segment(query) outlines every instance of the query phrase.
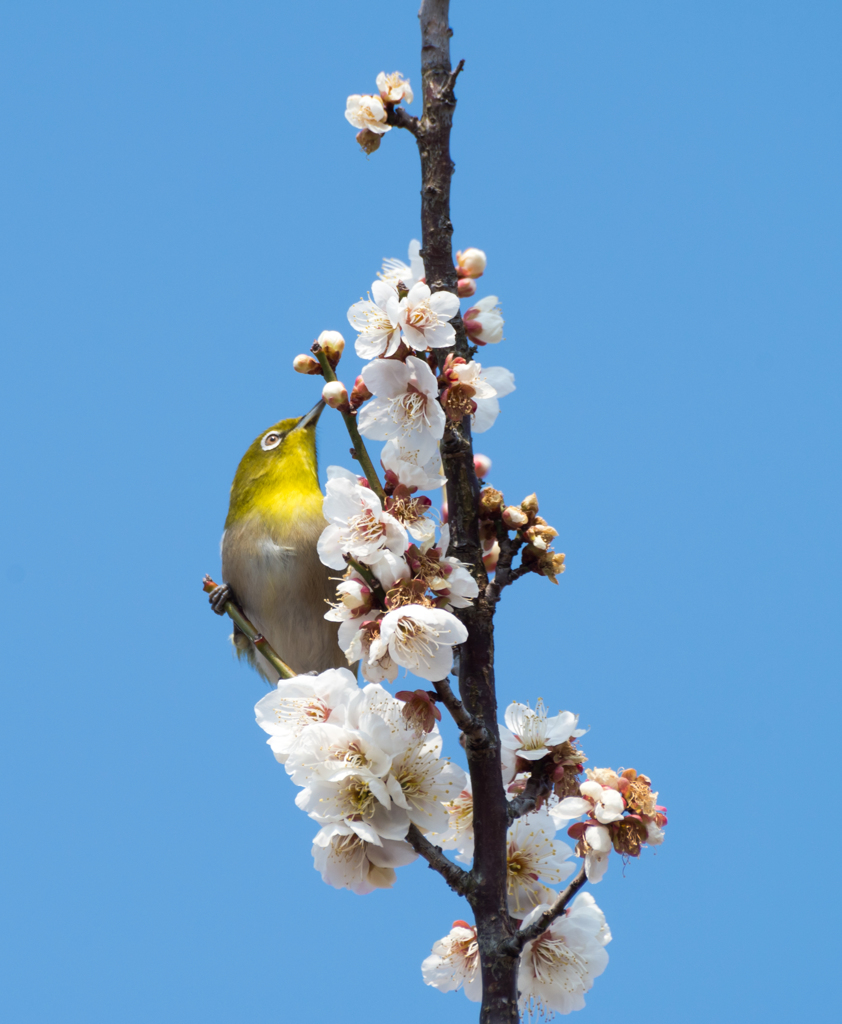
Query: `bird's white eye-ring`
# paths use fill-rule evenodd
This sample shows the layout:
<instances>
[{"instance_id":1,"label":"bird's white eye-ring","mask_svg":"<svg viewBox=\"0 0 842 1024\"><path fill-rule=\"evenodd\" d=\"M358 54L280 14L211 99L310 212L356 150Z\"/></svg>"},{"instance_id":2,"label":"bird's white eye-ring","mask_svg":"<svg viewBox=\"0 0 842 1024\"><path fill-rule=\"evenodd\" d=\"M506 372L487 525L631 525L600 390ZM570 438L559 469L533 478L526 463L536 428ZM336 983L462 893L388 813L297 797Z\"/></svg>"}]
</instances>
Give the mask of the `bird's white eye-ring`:
<instances>
[{"instance_id":1,"label":"bird's white eye-ring","mask_svg":"<svg viewBox=\"0 0 842 1024\"><path fill-rule=\"evenodd\" d=\"M282 439L282 435L276 431L273 430L268 432L262 439L260 443L261 447L264 451L270 450L276 448L280 443Z\"/></svg>"}]
</instances>

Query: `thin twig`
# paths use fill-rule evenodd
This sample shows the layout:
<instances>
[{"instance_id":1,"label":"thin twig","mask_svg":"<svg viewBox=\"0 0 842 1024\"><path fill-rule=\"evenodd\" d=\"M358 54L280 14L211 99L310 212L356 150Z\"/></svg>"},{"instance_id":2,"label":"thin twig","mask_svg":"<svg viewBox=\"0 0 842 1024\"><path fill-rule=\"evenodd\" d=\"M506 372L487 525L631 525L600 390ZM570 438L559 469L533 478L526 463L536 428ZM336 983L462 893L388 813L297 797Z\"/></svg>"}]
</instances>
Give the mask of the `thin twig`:
<instances>
[{"instance_id":1,"label":"thin twig","mask_svg":"<svg viewBox=\"0 0 842 1024\"><path fill-rule=\"evenodd\" d=\"M386 108L387 118L386 123L392 126L406 129L411 132L414 136L418 137L420 132L420 123L418 118L409 114L404 108L387 105Z\"/></svg>"},{"instance_id":2,"label":"thin twig","mask_svg":"<svg viewBox=\"0 0 842 1024\"><path fill-rule=\"evenodd\" d=\"M471 888L471 875L466 871L460 868L446 857L440 848L433 845L418 829L415 825L411 824L405 839L419 855L427 861L430 868L436 871L442 876L453 891L460 895L466 895Z\"/></svg>"},{"instance_id":3,"label":"thin twig","mask_svg":"<svg viewBox=\"0 0 842 1024\"><path fill-rule=\"evenodd\" d=\"M235 602L228 600L224 606L224 610L265 659L274 667L282 679L293 679L297 674L292 668L281 659L263 635L259 633ZM210 576L206 575L203 581L203 588L207 594L217 589L218 585L212 580Z\"/></svg>"},{"instance_id":4,"label":"thin twig","mask_svg":"<svg viewBox=\"0 0 842 1024\"><path fill-rule=\"evenodd\" d=\"M549 795L552 788L552 783L545 775L532 773L528 780L522 793L509 802L508 809L508 816L510 823L535 809L540 799Z\"/></svg>"},{"instance_id":5,"label":"thin twig","mask_svg":"<svg viewBox=\"0 0 842 1024\"><path fill-rule=\"evenodd\" d=\"M385 610L386 606L386 597L384 589L370 568L361 563L349 554L345 553L343 556L347 564L359 575L363 578L372 591L373 595L381 607Z\"/></svg>"},{"instance_id":6,"label":"thin twig","mask_svg":"<svg viewBox=\"0 0 842 1024\"><path fill-rule=\"evenodd\" d=\"M586 879L584 863L579 871L566 889L561 892L551 907L525 929L521 929L509 939L503 941L499 947L500 952L506 955L517 957L521 952L525 944L543 934L558 917L562 914L573 897L585 883Z\"/></svg>"},{"instance_id":7,"label":"thin twig","mask_svg":"<svg viewBox=\"0 0 842 1024\"><path fill-rule=\"evenodd\" d=\"M445 85L440 94L440 97L443 101L452 97L456 81L459 75L464 68L465 60L461 59L458 63L455 69L452 70Z\"/></svg>"},{"instance_id":8,"label":"thin twig","mask_svg":"<svg viewBox=\"0 0 842 1024\"><path fill-rule=\"evenodd\" d=\"M486 587L486 595L488 600L495 603L500 600L502 590L517 578L511 568L512 561L524 543L523 537L519 534L510 539L507 532L503 526L502 531L498 532L498 543L500 547L500 554L493 578Z\"/></svg>"},{"instance_id":9,"label":"thin twig","mask_svg":"<svg viewBox=\"0 0 842 1024\"><path fill-rule=\"evenodd\" d=\"M456 724L466 735L471 737L475 743L487 741L487 732L483 724L471 715L465 708L463 704L456 696L450 686L449 682L446 678L441 680L432 682L438 697L450 713Z\"/></svg>"}]
</instances>

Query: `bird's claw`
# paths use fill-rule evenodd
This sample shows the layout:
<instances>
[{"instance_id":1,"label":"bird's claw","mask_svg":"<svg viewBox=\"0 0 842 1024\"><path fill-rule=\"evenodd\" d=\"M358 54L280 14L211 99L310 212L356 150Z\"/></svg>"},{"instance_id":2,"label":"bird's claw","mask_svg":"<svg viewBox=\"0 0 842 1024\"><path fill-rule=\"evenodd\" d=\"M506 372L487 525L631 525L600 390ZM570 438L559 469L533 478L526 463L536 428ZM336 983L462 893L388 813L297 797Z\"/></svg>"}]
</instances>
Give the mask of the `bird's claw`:
<instances>
[{"instance_id":1,"label":"bird's claw","mask_svg":"<svg viewBox=\"0 0 842 1024\"><path fill-rule=\"evenodd\" d=\"M213 611L220 616L226 615L225 607L226 603L234 600L233 592L228 584L223 584L216 587L209 595L209 602Z\"/></svg>"}]
</instances>

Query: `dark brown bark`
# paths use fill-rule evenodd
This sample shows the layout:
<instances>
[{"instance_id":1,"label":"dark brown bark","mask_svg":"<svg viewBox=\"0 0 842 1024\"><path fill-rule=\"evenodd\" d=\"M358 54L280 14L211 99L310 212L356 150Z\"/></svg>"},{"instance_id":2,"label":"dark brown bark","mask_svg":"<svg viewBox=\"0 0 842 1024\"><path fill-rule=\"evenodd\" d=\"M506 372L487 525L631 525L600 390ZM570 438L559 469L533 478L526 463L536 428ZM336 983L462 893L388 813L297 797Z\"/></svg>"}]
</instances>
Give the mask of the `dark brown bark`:
<instances>
[{"instance_id":1,"label":"dark brown bark","mask_svg":"<svg viewBox=\"0 0 842 1024\"><path fill-rule=\"evenodd\" d=\"M460 649L459 688L462 706L483 729L466 734L465 744L473 790L475 855L467 897L475 914L483 982L480 1024L514 1024L518 1021L517 992L518 952L513 952L514 927L507 909L507 868L506 859L507 801L502 782L494 673L493 615L497 595L488 594L476 511L479 486L474 470L470 419L447 427L441 446L447 488L451 540L450 553L467 563L480 588L476 605L457 612L469 631L468 639ZM451 241L450 190L454 166L450 154L450 132L456 103L454 85L463 63L453 72L450 61L449 0L423 0L421 8L423 114L412 127L421 157L423 255L427 283L432 291L458 292ZM452 322L456 330L455 355L469 358L469 346L461 318L457 315Z\"/></svg>"}]
</instances>

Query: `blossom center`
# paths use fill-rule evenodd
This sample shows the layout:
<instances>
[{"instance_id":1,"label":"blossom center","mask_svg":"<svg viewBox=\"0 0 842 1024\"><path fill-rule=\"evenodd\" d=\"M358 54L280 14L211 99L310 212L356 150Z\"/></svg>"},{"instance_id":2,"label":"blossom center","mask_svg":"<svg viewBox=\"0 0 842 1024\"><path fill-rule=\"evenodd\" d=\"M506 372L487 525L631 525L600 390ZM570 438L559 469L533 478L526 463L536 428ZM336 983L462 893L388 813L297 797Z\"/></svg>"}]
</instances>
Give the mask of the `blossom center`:
<instances>
[{"instance_id":1,"label":"blossom center","mask_svg":"<svg viewBox=\"0 0 842 1024\"><path fill-rule=\"evenodd\" d=\"M396 640L407 660L413 659L417 665L428 665L441 645L437 639L439 632L429 626L409 617L400 618L395 631Z\"/></svg>"},{"instance_id":2,"label":"blossom center","mask_svg":"<svg viewBox=\"0 0 842 1024\"><path fill-rule=\"evenodd\" d=\"M351 535L348 539L355 543L369 543L378 541L385 535L385 526L370 508L361 513L351 517L346 521Z\"/></svg>"},{"instance_id":3,"label":"blossom center","mask_svg":"<svg viewBox=\"0 0 842 1024\"><path fill-rule=\"evenodd\" d=\"M290 698L285 698L276 709L276 714L279 724L288 724L301 727L325 722L330 714L331 710L321 699L314 697Z\"/></svg>"}]
</instances>

